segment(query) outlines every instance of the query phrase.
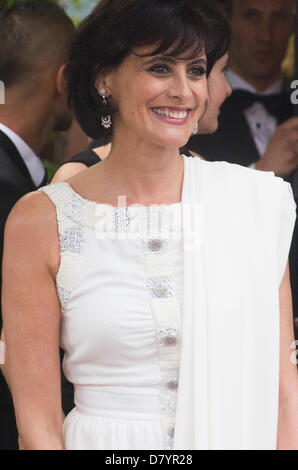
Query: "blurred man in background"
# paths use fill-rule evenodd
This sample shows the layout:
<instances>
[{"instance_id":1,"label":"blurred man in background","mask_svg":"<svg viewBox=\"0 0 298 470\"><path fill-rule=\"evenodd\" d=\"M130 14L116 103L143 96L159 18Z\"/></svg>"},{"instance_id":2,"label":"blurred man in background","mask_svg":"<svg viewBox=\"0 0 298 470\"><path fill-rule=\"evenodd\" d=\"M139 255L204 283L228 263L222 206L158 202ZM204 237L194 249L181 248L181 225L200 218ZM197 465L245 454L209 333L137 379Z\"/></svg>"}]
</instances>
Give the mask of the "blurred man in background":
<instances>
[{"instance_id":1,"label":"blurred man in background","mask_svg":"<svg viewBox=\"0 0 298 470\"><path fill-rule=\"evenodd\" d=\"M222 107L219 119L219 130L211 136L192 137L189 145L191 149L201 154L209 161L223 160L263 170L274 171L277 176L288 177L298 164L298 118L291 119L293 115L293 107L290 100L290 90L284 88L281 65L286 53L289 39L294 30L294 0L220 0L220 8L230 23L232 38L229 53L229 67L227 77L233 91Z\"/></svg>"},{"instance_id":2,"label":"blurred man in background","mask_svg":"<svg viewBox=\"0 0 298 470\"><path fill-rule=\"evenodd\" d=\"M67 87L64 73L75 31L73 24L63 10L52 2L45 0L23 0L16 3L0 12L0 80L5 84L5 103L0 106L0 262L2 259L4 226L9 213L16 201L25 194L47 183L46 173L39 156L48 142L53 131L65 131L70 128L72 121L72 113L67 104ZM4 378L0 371L0 449L17 449L17 433L11 397ZM72 394L64 381L64 408L67 413L72 406ZM1 311L0 310L0 331L2 327ZM30 275L30 265L27 273Z\"/></svg>"},{"instance_id":3,"label":"blurred man in background","mask_svg":"<svg viewBox=\"0 0 298 470\"><path fill-rule=\"evenodd\" d=\"M292 183L294 180L293 176L298 165L298 118L294 116L294 109L290 99L291 90L286 86L282 76L282 63L285 57L290 37L295 30L294 0L218 0L219 7L230 24L232 37L229 52L229 68L225 75L234 91L221 108L218 131L212 135L201 135L192 137L189 142L189 148L211 161L226 161L265 171L271 171ZM290 265L296 340L298 338L298 224L296 224L290 255ZM293 184L295 198L298 203L298 188Z\"/></svg>"}]
</instances>

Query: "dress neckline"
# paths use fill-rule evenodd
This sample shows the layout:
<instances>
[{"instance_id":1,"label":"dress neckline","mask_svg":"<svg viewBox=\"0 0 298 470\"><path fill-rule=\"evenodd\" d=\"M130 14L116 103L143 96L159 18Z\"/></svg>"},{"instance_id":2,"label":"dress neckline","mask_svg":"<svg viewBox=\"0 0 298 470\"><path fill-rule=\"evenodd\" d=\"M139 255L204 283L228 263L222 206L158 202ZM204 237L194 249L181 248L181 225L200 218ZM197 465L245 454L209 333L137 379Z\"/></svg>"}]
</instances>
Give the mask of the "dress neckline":
<instances>
[{"instance_id":1,"label":"dress neckline","mask_svg":"<svg viewBox=\"0 0 298 470\"><path fill-rule=\"evenodd\" d=\"M115 210L118 209L124 210L128 210L131 208L135 208L137 207L149 209L156 208L165 208L167 207L171 208L178 207L182 205L182 199L180 202L167 204L152 204L148 206L137 203L127 206L114 206L110 204L104 203L99 203L95 201L87 199L79 193L66 181L62 181L55 184L66 185L68 188L79 200L95 207L107 208L108 207ZM186 169L186 161L187 157L183 154L182 156L184 161L184 171L182 187L182 195L184 189Z\"/></svg>"}]
</instances>

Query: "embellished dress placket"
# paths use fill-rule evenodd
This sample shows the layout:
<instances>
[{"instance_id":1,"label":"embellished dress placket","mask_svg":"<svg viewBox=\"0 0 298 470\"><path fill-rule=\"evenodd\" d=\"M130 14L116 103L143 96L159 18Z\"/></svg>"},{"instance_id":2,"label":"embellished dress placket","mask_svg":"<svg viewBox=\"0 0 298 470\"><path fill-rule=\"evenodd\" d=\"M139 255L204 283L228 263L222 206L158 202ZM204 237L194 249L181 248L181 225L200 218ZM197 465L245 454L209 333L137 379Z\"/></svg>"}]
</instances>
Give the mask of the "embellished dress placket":
<instances>
[{"instance_id":1,"label":"embellished dress placket","mask_svg":"<svg viewBox=\"0 0 298 470\"><path fill-rule=\"evenodd\" d=\"M178 385L181 341L181 317L176 292L175 278L173 272L173 260L171 254L171 244L176 242L175 235L181 236L180 228L181 214L179 204L175 212L168 206L152 206L147 209L147 233L144 237L144 255L147 278L147 286L150 298L150 303L156 327L157 344L160 364L161 376L160 402L161 412L161 422L165 449L172 449L175 429L176 406Z\"/></svg>"}]
</instances>

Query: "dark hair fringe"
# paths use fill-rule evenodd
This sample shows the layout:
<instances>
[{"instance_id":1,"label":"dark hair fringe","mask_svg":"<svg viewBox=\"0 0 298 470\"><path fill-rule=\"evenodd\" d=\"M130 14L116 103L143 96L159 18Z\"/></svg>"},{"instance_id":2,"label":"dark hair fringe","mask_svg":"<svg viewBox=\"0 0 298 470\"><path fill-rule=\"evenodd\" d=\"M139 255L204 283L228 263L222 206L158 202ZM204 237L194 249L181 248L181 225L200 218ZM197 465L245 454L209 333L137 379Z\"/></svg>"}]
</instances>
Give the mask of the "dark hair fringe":
<instances>
[{"instance_id":1,"label":"dark hair fringe","mask_svg":"<svg viewBox=\"0 0 298 470\"><path fill-rule=\"evenodd\" d=\"M104 136L107 142L111 139L112 129L104 129L101 125L101 118L115 112L112 101L104 106L95 86L95 80L99 72L116 69L127 56L140 46L153 45L151 55L166 53L174 57L183 56L188 59L195 57L204 52L206 53L208 65L207 73L209 74L215 62L227 51L229 43L229 30L227 24L221 16L210 4L209 0L102 0L88 17L83 21L78 29L67 70L69 89L69 101L75 112L78 122L89 137L96 139Z\"/></svg>"}]
</instances>

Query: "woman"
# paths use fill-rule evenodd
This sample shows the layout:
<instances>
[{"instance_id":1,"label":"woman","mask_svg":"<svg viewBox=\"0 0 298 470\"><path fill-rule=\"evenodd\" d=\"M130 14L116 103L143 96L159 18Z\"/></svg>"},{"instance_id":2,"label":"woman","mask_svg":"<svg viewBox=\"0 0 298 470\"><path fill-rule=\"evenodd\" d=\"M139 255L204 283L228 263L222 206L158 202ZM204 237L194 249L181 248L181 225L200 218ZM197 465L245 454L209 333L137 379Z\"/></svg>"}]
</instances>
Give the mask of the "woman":
<instances>
[{"instance_id":1,"label":"woman","mask_svg":"<svg viewBox=\"0 0 298 470\"><path fill-rule=\"evenodd\" d=\"M218 46L216 30L223 23L203 2L180 0L103 0L79 29L68 69L72 101L78 120L87 134L94 138L112 135L112 150L104 161L75 175L66 182L50 185L18 202L8 220L5 237L3 288L3 308L9 373L19 432L25 449L252 449L297 448L297 369L288 359L293 338L287 257L295 218L295 208L288 184L270 174L223 163L212 163L179 155L179 148L185 145L206 108L208 74ZM66 377L75 384L75 409L63 420L60 403L59 338L64 351L64 369Z\"/></svg>"},{"instance_id":2,"label":"woman","mask_svg":"<svg viewBox=\"0 0 298 470\"><path fill-rule=\"evenodd\" d=\"M198 134L207 134L215 132L218 127L218 117L220 112L220 108L224 101L231 93L231 89L224 73L226 69L228 61L228 55L227 50L228 46L227 33L224 29L219 32L223 35L217 39L222 39L222 50L217 52L223 54L215 63L208 78L208 86L209 90L208 97L208 108L198 124ZM56 172L51 182L54 183L59 181L63 181L106 158L110 152L111 148L111 143L104 145L82 152L74 156L70 161L63 164ZM188 151L186 147L182 152L189 156L196 156L203 158L194 152Z\"/></svg>"}]
</instances>

